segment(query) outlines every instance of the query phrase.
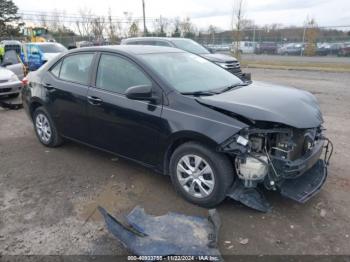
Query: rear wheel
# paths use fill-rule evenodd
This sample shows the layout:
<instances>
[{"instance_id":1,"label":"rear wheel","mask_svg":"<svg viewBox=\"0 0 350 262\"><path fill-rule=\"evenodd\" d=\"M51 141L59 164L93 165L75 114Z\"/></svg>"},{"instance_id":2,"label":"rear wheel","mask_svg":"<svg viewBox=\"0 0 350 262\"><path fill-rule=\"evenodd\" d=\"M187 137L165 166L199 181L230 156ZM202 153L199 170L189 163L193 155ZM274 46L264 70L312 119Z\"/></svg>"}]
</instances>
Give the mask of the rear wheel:
<instances>
[{"instance_id":1,"label":"rear wheel","mask_svg":"<svg viewBox=\"0 0 350 262\"><path fill-rule=\"evenodd\" d=\"M193 203L205 207L212 207L217 205L225 199L229 187L230 187L233 181L233 167L227 156L220 154L201 144L193 142L189 142L182 145L175 150L170 161L170 171L172 182L175 188L184 198Z\"/></svg>"},{"instance_id":2,"label":"rear wheel","mask_svg":"<svg viewBox=\"0 0 350 262\"><path fill-rule=\"evenodd\" d=\"M56 127L49 114L43 107L39 107L34 111L33 118L34 126L36 134L40 142L44 145L50 147L56 147L62 144L63 140L62 139L58 133Z\"/></svg>"}]
</instances>

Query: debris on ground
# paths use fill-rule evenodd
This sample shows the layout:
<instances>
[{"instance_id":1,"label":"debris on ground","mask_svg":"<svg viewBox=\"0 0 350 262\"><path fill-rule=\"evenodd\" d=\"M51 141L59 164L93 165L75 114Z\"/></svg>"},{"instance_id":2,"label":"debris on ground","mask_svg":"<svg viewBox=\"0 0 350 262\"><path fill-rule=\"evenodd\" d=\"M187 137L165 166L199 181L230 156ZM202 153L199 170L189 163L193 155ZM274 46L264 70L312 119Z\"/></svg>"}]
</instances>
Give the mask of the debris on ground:
<instances>
[{"instance_id":1,"label":"debris on ground","mask_svg":"<svg viewBox=\"0 0 350 262\"><path fill-rule=\"evenodd\" d=\"M320 211L320 215L323 219L325 217L327 212L326 211L325 209L321 209Z\"/></svg>"},{"instance_id":2,"label":"debris on ground","mask_svg":"<svg viewBox=\"0 0 350 262\"><path fill-rule=\"evenodd\" d=\"M217 246L219 228L221 223L220 218L216 210L209 210L209 218L193 216L189 216L182 214L170 212L161 216L154 216L146 214L143 208L136 207L126 216L126 226L111 215L102 207L97 207L104 218L109 232L121 241L126 248L130 250L133 254L141 256L153 256L155 255L164 257L172 255L184 255L197 257L202 256L210 256L217 260L221 260L221 256Z\"/></svg>"},{"instance_id":3,"label":"debris on ground","mask_svg":"<svg viewBox=\"0 0 350 262\"><path fill-rule=\"evenodd\" d=\"M249 243L249 239L247 238L240 238L239 241L240 244L245 245Z\"/></svg>"}]
</instances>

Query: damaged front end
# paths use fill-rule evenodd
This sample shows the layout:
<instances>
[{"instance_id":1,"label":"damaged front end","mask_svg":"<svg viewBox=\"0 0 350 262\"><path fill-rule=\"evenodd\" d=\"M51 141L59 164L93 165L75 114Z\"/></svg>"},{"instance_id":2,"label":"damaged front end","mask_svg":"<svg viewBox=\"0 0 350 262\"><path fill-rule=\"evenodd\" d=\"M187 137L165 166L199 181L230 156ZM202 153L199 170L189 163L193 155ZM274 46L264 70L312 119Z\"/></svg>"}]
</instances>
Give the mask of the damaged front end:
<instances>
[{"instance_id":1,"label":"damaged front end","mask_svg":"<svg viewBox=\"0 0 350 262\"><path fill-rule=\"evenodd\" d=\"M318 192L325 182L327 175L327 168L333 149L332 142L322 135L323 130L321 126L316 128L300 129L277 124L265 124L258 128L250 128L242 130L219 146L219 151L231 155L234 162L236 176L238 176L227 195L249 207L265 212L270 211L270 206L260 189L264 187L269 190L279 191L282 195L300 203L304 203Z\"/></svg>"}]
</instances>

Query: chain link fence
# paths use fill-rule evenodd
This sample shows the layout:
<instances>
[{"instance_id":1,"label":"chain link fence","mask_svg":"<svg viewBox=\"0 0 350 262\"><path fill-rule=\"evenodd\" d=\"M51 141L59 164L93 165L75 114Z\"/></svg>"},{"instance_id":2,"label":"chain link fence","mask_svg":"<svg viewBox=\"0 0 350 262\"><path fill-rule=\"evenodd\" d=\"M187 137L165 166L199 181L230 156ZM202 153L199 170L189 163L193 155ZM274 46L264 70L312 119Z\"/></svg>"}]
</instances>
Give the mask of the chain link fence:
<instances>
[{"instance_id":1,"label":"chain link fence","mask_svg":"<svg viewBox=\"0 0 350 262\"><path fill-rule=\"evenodd\" d=\"M289 55L305 55L304 50L310 45L310 41L307 36L309 28L301 27L290 27L286 28L254 28L241 31L241 40L239 44L239 51L242 53L272 54ZM335 27L324 27L314 28L315 31L314 38L311 43L315 50L314 55L333 55L346 56L350 55L350 26L339 26ZM223 31L225 32L209 33L201 32L194 34L191 38L210 49L214 51L222 51L227 52L234 51L235 45L234 32L230 31ZM120 44L121 38L111 41L108 38L98 39L92 36L86 36L55 34L54 37L55 41L60 43L69 48L78 47L80 42L91 45L99 45ZM25 37L10 37L1 37L0 40L18 40L22 42L26 41ZM140 31L139 35L143 35Z\"/></svg>"}]
</instances>

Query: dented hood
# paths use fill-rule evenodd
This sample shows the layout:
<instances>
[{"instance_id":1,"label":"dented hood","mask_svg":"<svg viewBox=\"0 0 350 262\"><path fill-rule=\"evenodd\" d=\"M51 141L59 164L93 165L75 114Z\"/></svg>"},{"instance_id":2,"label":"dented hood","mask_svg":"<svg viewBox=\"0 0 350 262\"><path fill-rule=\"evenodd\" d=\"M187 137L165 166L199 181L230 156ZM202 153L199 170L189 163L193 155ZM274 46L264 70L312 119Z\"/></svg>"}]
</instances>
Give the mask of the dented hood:
<instances>
[{"instance_id":1,"label":"dented hood","mask_svg":"<svg viewBox=\"0 0 350 262\"><path fill-rule=\"evenodd\" d=\"M261 121L266 121L280 123L299 128L311 128L316 127L322 124L323 120L319 105L316 99L311 93L302 90L255 81L251 85L233 89L233 90L216 95L197 98L197 101L202 104L231 112L252 120Z\"/></svg>"}]
</instances>

